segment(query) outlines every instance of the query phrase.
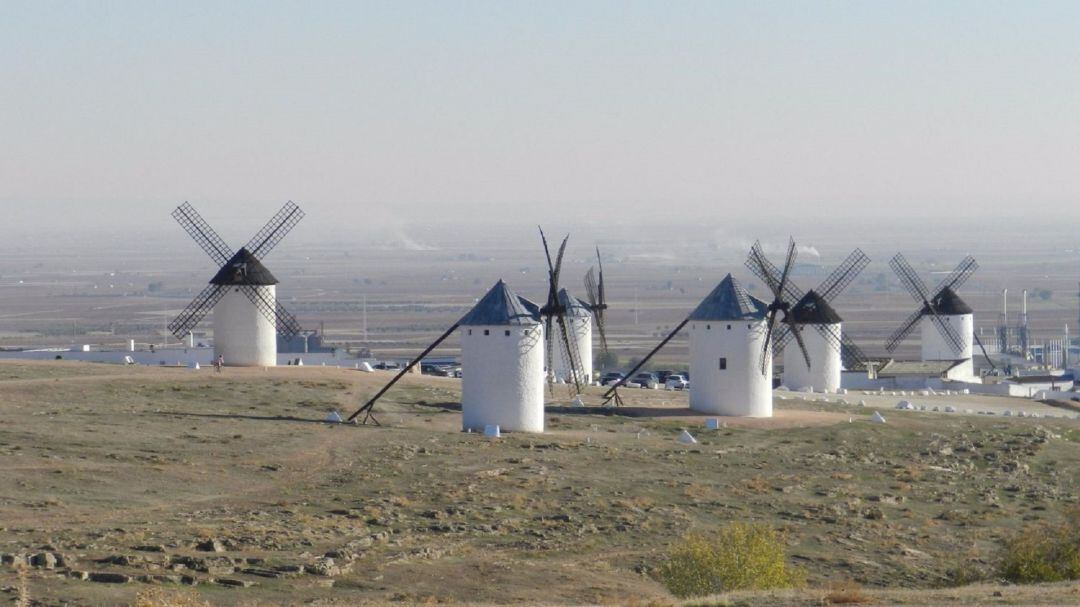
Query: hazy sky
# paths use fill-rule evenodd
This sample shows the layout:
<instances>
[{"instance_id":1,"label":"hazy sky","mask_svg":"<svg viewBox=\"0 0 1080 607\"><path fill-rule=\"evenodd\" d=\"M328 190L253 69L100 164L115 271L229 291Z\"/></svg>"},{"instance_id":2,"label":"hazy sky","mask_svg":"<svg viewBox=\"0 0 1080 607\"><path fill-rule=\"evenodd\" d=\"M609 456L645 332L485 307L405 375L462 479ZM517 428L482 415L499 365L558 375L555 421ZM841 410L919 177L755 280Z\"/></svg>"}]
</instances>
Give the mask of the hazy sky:
<instances>
[{"instance_id":1,"label":"hazy sky","mask_svg":"<svg viewBox=\"0 0 1080 607\"><path fill-rule=\"evenodd\" d=\"M167 212L184 199L222 214L260 208L257 224L287 199L297 200L314 216L343 225L408 209L420 218L459 218L470 213L534 222L551 209L612 218L623 208L719 219L753 213L769 202L785 213L940 213L957 208L968 214L1020 210L1080 216L1080 2L659 2L57 2L4 0L0 5L0 202L15 223L168 221Z\"/></svg>"}]
</instances>

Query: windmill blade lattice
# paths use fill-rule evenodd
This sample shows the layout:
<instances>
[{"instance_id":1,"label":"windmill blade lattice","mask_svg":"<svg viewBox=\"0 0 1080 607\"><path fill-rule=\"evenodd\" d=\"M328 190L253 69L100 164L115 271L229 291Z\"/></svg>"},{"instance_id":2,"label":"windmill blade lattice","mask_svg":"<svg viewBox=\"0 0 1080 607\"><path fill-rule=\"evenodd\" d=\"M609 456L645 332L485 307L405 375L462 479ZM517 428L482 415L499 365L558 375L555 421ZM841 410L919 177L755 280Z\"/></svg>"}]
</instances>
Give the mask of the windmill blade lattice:
<instances>
[{"instance_id":1,"label":"windmill blade lattice","mask_svg":"<svg viewBox=\"0 0 1080 607\"><path fill-rule=\"evenodd\" d=\"M773 294L773 300L768 306L766 334L759 360L760 372L766 375L774 346L774 340L779 333L775 327L779 316L782 327L786 327L798 344L808 369L811 362L799 329L791 313L791 308L802 297L795 286L789 283L790 273L797 257L797 248L793 239L789 239L788 250L782 270L773 265L765 256L759 242L754 242L745 265L765 283Z\"/></svg>"},{"instance_id":2,"label":"windmill blade lattice","mask_svg":"<svg viewBox=\"0 0 1080 607\"><path fill-rule=\"evenodd\" d=\"M189 203L185 202L172 212L172 216L208 255L221 267L233 257L234 252L216 232Z\"/></svg>"},{"instance_id":3,"label":"windmill blade lattice","mask_svg":"<svg viewBox=\"0 0 1080 607\"><path fill-rule=\"evenodd\" d=\"M946 278L942 280L934 291L935 295L941 292L946 288L957 290L964 284L979 267L974 258L970 256L966 256L960 263Z\"/></svg>"},{"instance_id":4,"label":"windmill blade lattice","mask_svg":"<svg viewBox=\"0 0 1080 607\"><path fill-rule=\"evenodd\" d=\"M783 312L781 324L771 332L771 338L765 342L775 353L784 350L792 340L799 342L804 361L809 369L810 362L807 350L802 342L801 327L792 314L799 303L803 302L808 293L799 288L790 277L790 271L797 253L793 240L789 241L788 254L783 271L771 263L765 255L759 242L754 243L745 264L747 268L767 285L774 294L774 301L770 308L770 316L775 318L778 312ZM857 247L813 292L828 304L854 281L857 276L869 264L869 257ZM825 324L809 323L835 351L839 352L845 365L866 361L865 356L850 339L845 339L842 332L839 336ZM768 363L769 352L765 349L761 355L761 365L763 374Z\"/></svg>"},{"instance_id":5,"label":"windmill blade lattice","mask_svg":"<svg viewBox=\"0 0 1080 607\"><path fill-rule=\"evenodd\" d=\"M933 302L944 289L963 284L978 267L973 258L968 257L943 280L937 291L933 295L929 294L924 283L902 254L898 252L890 261L890 266L896 274L905 288L916 302L923 306L910 316L905 321L888 339L885 346L887 351L892 352L911 333L915 326L923 316L928 316L939 332L948 342L953 351L959 355L964 349L963 341L953 326L940 315Z\"/></svg>"},{"instance_id":6,"label":"windmill blade lattice","mask_svg":"<svg viewBox=\"0 0 1080 607\"><path fill-rule=\"evenodd\" d=\"M257 233L240 253L235 253L200 214L187 201L173 211L172 216L198 245L219 267L219 273L230 274L224 270L230 263L235 267L232 275L242 277L246 275L249 262L257 262L259 256L269 253L297 224L304 216L304 212L294 203L290 201ZM168 329L180 339L192 332L229 290L232 284L210 284L168 325ZM272 301L254 284L239 283L235 285L281 335L294 336L302 330L296 318L279 302ZM244 262L233 262L240 257Z\"/></svg>"},{"instance_id":7,"label":"windmill blade lattice","mask_svg":"<svg viewBox=\"0 0 1080 607\"><path fill-rule=\"evenodd\" d=\"M262 258L272 250L303 218L306 214L294 203L289 200L259 232L255 234L245 247L249 251L258 258Z\"/></svg>"},{"instance_id":8,"label":"windmill blade lattice","mask_svg":"<svg viewBox=\"0 0 1080 607\"><path fill-rule=\"evenodd\" d=\"M182 339L190 333L205 317L213 307L227 292L227 288L220 285L210 284L188 304L188 306L168 325L168 329L177 339Z\"/></svg>"},{"instance_id":9,"label":"windmill blade lattice","mask_svg":"<svg viewBox=\"0 0 1080 607\"><path fill-rule=\"evenodd\" d=\"M871 259L860 249L856 248L830 275L815 291L824 299L829 302L850 285L850 284L869 263Z\"/></svg>"},{"instance_id":10,"label":"windmill blade lattice","mask_svg":"<svg viewBox=\"0 0 1080 607\"><path fill-rule=\"evenodd\" d=\"M273 302L269 301L264 292L251 285L242 285L238 288L259 310L266 319L274 324L278 333L288 337L294 336L300 333L302 329L295 317L278 301Z\"/></svg>"}]
</instances>

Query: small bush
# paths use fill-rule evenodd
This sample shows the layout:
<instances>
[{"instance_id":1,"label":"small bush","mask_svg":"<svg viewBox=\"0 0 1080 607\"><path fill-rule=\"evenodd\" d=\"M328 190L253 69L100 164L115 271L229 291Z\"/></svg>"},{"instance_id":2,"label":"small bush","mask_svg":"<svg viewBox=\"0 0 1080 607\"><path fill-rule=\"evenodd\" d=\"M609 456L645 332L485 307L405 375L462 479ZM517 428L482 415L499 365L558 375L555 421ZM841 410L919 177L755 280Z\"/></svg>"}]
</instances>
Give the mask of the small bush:
<instances>
[{"instance_id":1,"label":"small bush","mask_svg":"<svg viewBox=\"0 0 1080 607\"><path fill-rule=\"evenodd\" d=\"M1080 516L1071 516L1066 524L1058 525L1044 525L1025 530L1005 544L1001 557L999 573L1004 578L1015 583L1034 583L1053 582L1080 579Z\"/></svg>"},{"instance_id":2,"label":"small bush","mask_svg":"<svg viewBox=\"0 0 1080 607\"><path fill-rule=\"evenodd\" d=\"M675 597L684 598L740 590L760 590L801 586L804 581L803 571L786 566L782 537L769 526L758 524L732 523L711 534L688 534L670 547L667 560L656 570L656 577Z\"/></svg>"}]
</instances>

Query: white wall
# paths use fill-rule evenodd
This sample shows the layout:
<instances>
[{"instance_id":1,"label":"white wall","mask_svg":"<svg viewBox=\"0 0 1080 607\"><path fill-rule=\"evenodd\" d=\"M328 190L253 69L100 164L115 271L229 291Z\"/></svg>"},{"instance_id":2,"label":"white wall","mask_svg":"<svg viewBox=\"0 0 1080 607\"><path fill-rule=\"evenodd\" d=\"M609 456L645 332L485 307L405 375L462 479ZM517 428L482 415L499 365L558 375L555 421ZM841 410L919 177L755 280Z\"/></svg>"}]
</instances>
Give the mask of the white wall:
<instances>
[{"instance_id":1,"label":"white wall","mask_svg":"<svg viewBox=\"0 0 1080 607\"><path fill-rule=\"evenodd\" d=\"M575 348L577 361L579 368L579 381L586 384L591 382L593 370L592 331L592 315L579 317L567 317L567 325L571 346ZM553 342L555 346L552 356L552 363L554 376L569 382L571 373L571 366L563 352L561 345L562 341L558 334ZM552 324L554 330L558 331L557 321Z\"/></svg>"},{"instance_id":2,"label":"white wall","mask_svg":"<svg viewBox=\"0 0 1080 607\"><path fill-rule=\"evenodd\" d=\"M277 361L276 326L248 298L239 288L232 287L215 306L213 312L215 356L222 355L227 366L275 366ZM262 292L265 300L272 306L276 303L276 287L271 285L254 287Z\"/></svg>"},{"instance_id":3,"label":"white wall","mask_svg":"<svg viewBox=\"0 0 1080 607\"><path fill-rule=\"evenodd\" d=\"M765 375L760 372L760 355L765 339L765 321L743 321L695 321L690 324L690 409L704 413L731 416L772 417L772 367L770 358ZM719 358L726 358L726 370L719 369Z\"/></svg>"},{"instance_id":4,"label":"white wall","mask_svg":"<svg viewBox=\"0 0 1080 607\"><path fill-rule=\"evenodd\" d=\"M786 344L783 354L784 371L783 376L783 385L795 390L811 387L816 391L836 392L841 386L841 358L839 346L841 333L841 323L818 325L836 337L834 343L823 336L815 325L802 325L801 334L812 364L809 369L794 337Z\"/></svg>"},{"instance_id":5,"label":"white wall","mask_svg":"<svg viewBox=\"0 0 1080 607\"><path fill-rule=\"evenodd\" d=\"M921 326L921 337L922 361L967 359L949 372L949 377L959 379L975 377L972 360L973 350L973 314L962 315L941 316L942 320L952 326L964 346L963 350L959 354L954 350L951 343L941 332L930 316L924 316L920 322Z\"/></svg>"},{"instance_id":6,"label":"white wall","mask_svg":"<svg viewBox=\"0 0 1080 607\"><path fill-rule=\"evenodd\" d=\"M462 370L462 425L464 430L482 431L486 425L499 425L502 431L544 432L544 367L545 363L543 329L541 325L526 326L465 326L460 329Z\"/></svg>"},{"instance_id":7,"label":"white wall","mask_svg":"<svg viewBox=\"0 0 1080 607\"><path fill-rule=\"evenodd\" d=\"M214 358L213 348L185 348L171 347L151 352L147 350L140 350L133 352L126 350L93 350L89 352L56 350L57 349L0 352L0 359L11 360L52 360L59 355L63 360L121 364L125 363L125 357L130 356L138 365L157 366L190 366L197 362L202 366L210 365ZM341 353L311 353L307 354L285 353L278 355L278 364L283 365L300 357L306 366L333 366L345 368L354 368L361 361Z\"/></svg>"}]
</instances>

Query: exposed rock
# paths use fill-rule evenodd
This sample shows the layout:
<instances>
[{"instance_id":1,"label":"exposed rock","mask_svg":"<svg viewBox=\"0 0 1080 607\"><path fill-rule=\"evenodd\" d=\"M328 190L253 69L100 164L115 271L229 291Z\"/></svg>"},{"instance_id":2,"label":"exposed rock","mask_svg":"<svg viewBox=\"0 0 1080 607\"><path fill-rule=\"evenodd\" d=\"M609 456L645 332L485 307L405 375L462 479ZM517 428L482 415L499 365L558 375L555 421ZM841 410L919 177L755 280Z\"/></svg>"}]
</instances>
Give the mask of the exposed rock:
<instances>
[{"instance_id":1,"label":"exposed rock","mask_svg":"<svg viewBox=\"0 0 1080 607\"><path fill-rule=\"evenodd\" d=\"M337 566L334 559L324 557L318 559L308 567L308 571L312 574L324 577L334 577L341 574L341 568Z\"/></svg>"},{"instance_id":2,"label":"exposed rock","mask_svg":"<svg viewBox=\"0 0 1080 607\"><path fill-rule=\"evenodd\" d=\"M227 578L220 578L213 581L218 585L229 587L247 588L255 585L255 582L246 580Z\"/></svg>"},{"instance_id":3,"label":"exposed rock","mask_svg":"<svg viewBox=\"0 0 1080 607\"><path fill-rule=\"evenodd\" d=\"M196 544L196 550L206 552L214 552L216 553L225 552L225 547L223 543L217 539L211 538Z\"/></svg>"},{"instance_id":4,"label":"exposed rock","mask_svg":"<svg viewBox=\"0 0 1080 607\"><path fill-rule=\"evenodd\" d=\"M115 584L125 584L131 582L131 577L125 574L109 572L93 572L89 574L89 580L93 582Z\"/></svg>"},{"instance_id":5,"label":"exposed rock","mask_svg":"<svg viewBox=\"0 0 1080 607\"><path fill-rule=\"evenodd\" d=\"M42 552L32 556L30 559L31 566L50 570L55 569L58 563L57 557L52 552Z\"/></svg>"}]
</instances>

